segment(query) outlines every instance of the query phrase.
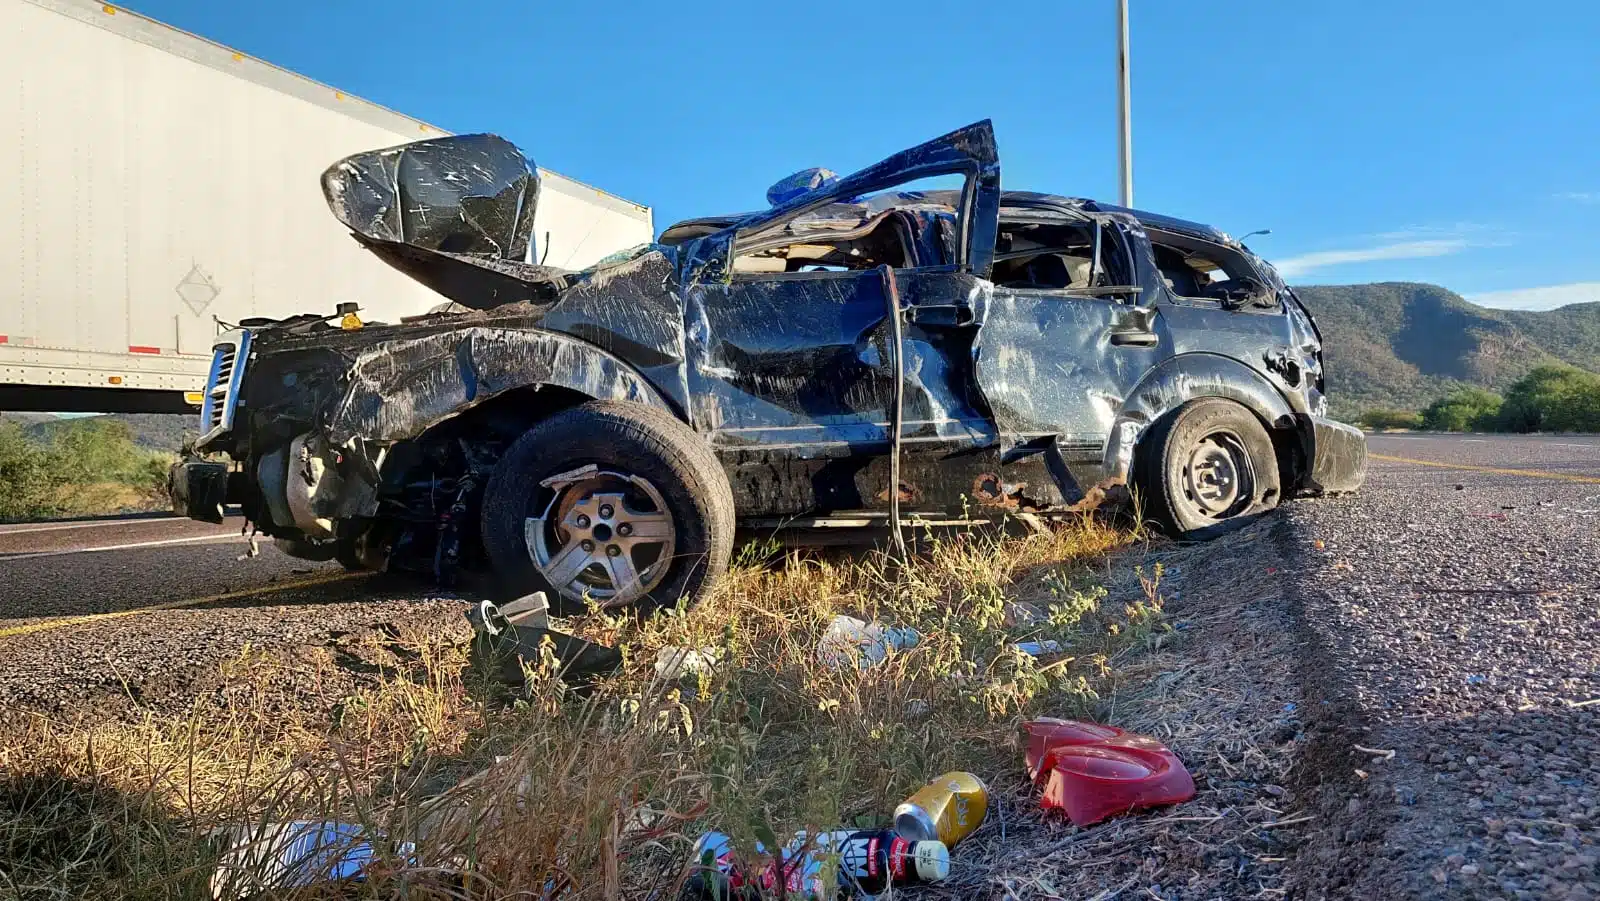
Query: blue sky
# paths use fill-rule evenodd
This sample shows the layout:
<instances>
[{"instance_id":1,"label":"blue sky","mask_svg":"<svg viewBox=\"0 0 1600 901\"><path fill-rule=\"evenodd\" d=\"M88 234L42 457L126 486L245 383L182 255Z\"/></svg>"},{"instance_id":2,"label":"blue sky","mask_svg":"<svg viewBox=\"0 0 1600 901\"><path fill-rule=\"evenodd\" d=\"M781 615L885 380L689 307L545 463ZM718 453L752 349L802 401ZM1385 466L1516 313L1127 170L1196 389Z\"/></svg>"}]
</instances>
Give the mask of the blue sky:
<instances>
[{"instance_id":1,"label":"blue sky","mask_svg":"<svg viewBox=\"0 0 1600 901\"><path fill-rule=\"evenodd\" d=\"M455 132L494 131L514 140L542 165L654 207L658 229L677 219L761 207L766 186L809 165L849 171L956 126L985 117L995 119L1006 186L1109 199L1117 197L1113 0L1017 0L1004 4L885 0L821 6L708 0L682 4L295 0L250 4L194 0L135 0L128 7ZM1235 234L1272 228L1250 243L1299 283L1412 280L1436 282L1490 305L1541 307L1600 298L1600 4L1591 1L1352 0L1328 4L1256 0L1131 0L1136 205L1215 224Z\"/></svg>"}]
</instances>

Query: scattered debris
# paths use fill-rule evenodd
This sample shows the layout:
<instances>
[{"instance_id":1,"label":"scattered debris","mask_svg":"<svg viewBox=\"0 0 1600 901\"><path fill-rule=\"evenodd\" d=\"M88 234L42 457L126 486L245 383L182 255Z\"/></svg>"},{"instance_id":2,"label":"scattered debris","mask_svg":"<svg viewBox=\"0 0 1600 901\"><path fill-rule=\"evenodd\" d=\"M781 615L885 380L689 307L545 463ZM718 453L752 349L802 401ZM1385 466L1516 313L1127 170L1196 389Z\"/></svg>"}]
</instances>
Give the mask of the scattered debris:
<instances>
[{"instance_id":1,"label":"scattered debris","mask_svg":"<svg viewBox=\"0 0 1600 901\"><path fill-rule=\"evenodd\" d=\"M486 600L468 611L467 616L475 631L470 652L471 664L484 670L495 680L513 686L522 686L525 680L525 666L536 666L543 660L546 647L555 660L558 674L569 683L584 685L615 672L622 664L621 652L549 628L545 595L536 593L501 608Z\"/></svg>"},{"instance_id":2,"label":"scattered debris","mask_svg":"<svg viewBox=\"0 0 1600 901\"><path fill-rule=\"evenodd\" d=\"M1031 779L1043 788L1040 804L1045 810L1061 809L1076 826L1084 827L1136 809L1178 803L1195 797L1193 779L1176 755L1155 739L1110 726L1088 722L1042 718L1023 725L1027 737L1025 759Z\"/></svg>"},{"instance_id":3,"label":"scattered debris","mask_svg":"<svg viewBox=\"0 0 1600 901\"><path fill-rule=\"evenodd\" d=\"M901 837L914 841L938 840L951 849L978 828L986 817L989 799L987 787L975 774L957 771L944 774L936 778L897 807L894 813L894 828Z\"/></svg>"},{"instance_id":4,"label":"scattered debris","mask_svg":"<svg viewBox=\"0 0 1600 901\"><path fill-rule=\"evenodd\" d=\"M1041 623L1048 619L1047 614L1038 607L1028 603L1016 601L1007 601L1004 606L1002 623L1006 628L1028 627Z\"/></svg>"},{"instance_id":5,"label":"scattered debris","mask_svg":"<svg viewBox=\"0 0 1600 901\"><path fill-rule=\"evenodd\" d=\"M381 858L373 843L382 841L359 825L334 821L294 821L236 826L217 830L214 836L223 839L227 846L211 879L212 897L218 901L249 898L265 893L307 887L323 883L364 880L368 868ZM393 851L399 858L409 858L416 850L408 843L394 844Z\"/></svg>"},{"instance_id":6,"label":"scattered debris","mask_svg":"<svg viewBox=\"0 0 1600 901\"><path fill-rule=\"evenodd\" d=\"M827 666L838 670L852 666L866 669L881 663L892 653L909 649L920 643L921 635L915 629L887 627L877 623L869 623L857 618L841 615L834 617L818 645L819 659Z\"/></svg>"},{"instance_id":7,"label":"scattered debris","mask_svg":"<svg viewBox=\"0 0 1600 901\"><path fill-rule=\"evenodd\" d=\"M1054 640L1042 640L1038 641L1015 642L1014 647L1030 656L1037 657L1060 653L1062 648L1059 642Z\"/></svg>"},{"instance_id":8,"label":"scattered debris","mask_svg":"<svg viewBox=\"0 0 1600 901\"><path fill-rule=\"evenodd\" d=\"M1353 746L1356 751L1365 754L1385 760L1392 760L1396 754L1396 750L1392 749L1373 749L1357 744Z\"/></svg>"},{"instance_id":9,"label":"scattered debris","mask_svg":"<svg viewBox=\"0 0 1600 901\"><path fill-rule=\"evenodd\" d=\"M720 660L721 650L714 647L689 648L678 646L668 646L662 648L657 654L655 662L655 671L658 678L664 681L673 681L684 675L696 675L712 671Z\"/></svg>"},{"instance_id":10,"label":"scattered debris","mask_svg":"<svg viewBox=\"0 0 1600 901\"><path fill-rule=\"evenodd\" d=\"M873 896L893 885L939 882L948 878L950 870L949 850L941 841L910 841L891 830L841 831L813 835L800 831L782 850L753 869L743 865L728 835L717 832L706 833L697 840L693 851L697 868L686 884L683 897L722 901L780 896L808 901L831 901L846 891L855 896ZM754 850L758 858L768 857L768 851L758 842Z\"/></svg>"},{"instance_id":11,"label":"scattered debris","mask_svg":"<svg viewBox=\"0 0 1600 901\"><path fill-rule=\"evenodd\" d=\"M543 592L536 592L501 606L489 601L483 601L468 611L467 615L475 630L497 635L508 626L531 628L548 628L548 598Z\"/></svg>"}]
</instances>

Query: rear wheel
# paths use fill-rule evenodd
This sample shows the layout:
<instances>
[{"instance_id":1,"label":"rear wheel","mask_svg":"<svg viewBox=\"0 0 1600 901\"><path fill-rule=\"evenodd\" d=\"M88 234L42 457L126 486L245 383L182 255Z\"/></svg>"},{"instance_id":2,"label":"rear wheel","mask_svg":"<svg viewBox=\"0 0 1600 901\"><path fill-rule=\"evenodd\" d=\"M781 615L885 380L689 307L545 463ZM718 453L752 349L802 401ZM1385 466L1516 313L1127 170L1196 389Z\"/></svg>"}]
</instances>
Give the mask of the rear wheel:
<instances>
[{"instance_id":1,"label":"rear wheel","mask_svg":"<svg viewBox=\"0 0 1600 901\"><path fill-rule=\"evenodd\" d=\"M728 566L735 528L732 494L721 467L703 438L665 412L632 404L593 401L541 421L515 441L498 464L486 488L482 525L485 550L506 590L518 593L545 590L557 612L574 612L588 603L609 608L635 607L646 611L700 598Z\"/></svg>"},{"instance_id":2,"label":"rear wheel","mask_svg":"<svg viewBox=\"0 0 1600 901\"><path fill-rule=\"evenodd\" d=\"M1136 482L1145 497L1145 513L1173 537L1202 540L1229 530L1277 506L1282 494L1275 448L1265 428L1251 411L1232 401L1219 398L1204 398L1188 402L1158 422L1141 443Z\"/></svg>"}]
</instances>

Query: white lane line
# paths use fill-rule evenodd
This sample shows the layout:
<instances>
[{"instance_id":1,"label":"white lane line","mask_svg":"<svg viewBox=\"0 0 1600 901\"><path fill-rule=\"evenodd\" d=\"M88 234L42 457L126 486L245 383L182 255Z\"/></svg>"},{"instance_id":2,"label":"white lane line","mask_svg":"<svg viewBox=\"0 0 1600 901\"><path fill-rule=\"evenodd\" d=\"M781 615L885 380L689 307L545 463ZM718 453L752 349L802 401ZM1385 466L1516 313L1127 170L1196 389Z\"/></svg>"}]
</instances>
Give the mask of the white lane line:
<instances>
[{"instance_id":1,"label":"white lane line","mask_svg":"<svg viewBox=\"0 0 1600 901\"><path fill-rule=\"evenodd\" d=\"M0 563L5 563L24 560L82 554L145 548L190 543L236 541L243 543L244 539L234 533L229 535L209 535L154 541L130 543L110 546L26 553L8 556L0 556Z\"/></svg>"},{"instance_id":2,"label":"white lane line","mask_svg":"<svg viewBox=\"0 0 1600 901\"><path fill-rule=\"evenodd\" d=\"M19 527L0 526L0 536L16 534L27 534L39 532L58 531L114 526L136 526L146 523L156 524L185 522L186 520L176 517L154 517L148 518L61 524Z\"/></svg>"}]
</instances>

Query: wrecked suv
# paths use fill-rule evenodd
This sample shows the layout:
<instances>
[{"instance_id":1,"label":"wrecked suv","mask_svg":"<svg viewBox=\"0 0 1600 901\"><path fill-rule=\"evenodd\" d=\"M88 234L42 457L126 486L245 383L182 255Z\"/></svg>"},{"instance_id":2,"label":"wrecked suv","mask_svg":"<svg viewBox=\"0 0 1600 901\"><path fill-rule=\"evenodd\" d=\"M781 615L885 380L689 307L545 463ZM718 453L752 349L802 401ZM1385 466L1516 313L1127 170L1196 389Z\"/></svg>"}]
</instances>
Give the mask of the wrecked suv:
<instances>
[{"instance_id":1,"label":"wrecked suv","mask_svg":"<svg viewBox=\"0 0 1600 901\"><path fill-rule=\"evenodd\" d=\"M218 521L227 502L295 553L362 567L419 570L446 579L461 568L491 571L508 591L548 590L557 606L653 607L699 597L728 565L736 528L867 530L893 522L966 523L1013 513L1066 516L1133 491L1144 514L1178 537L1204 537L1299 494L1355 490L1365 471L1362 433L1326 419L1320 336L1307 310L1268 264L1227 235L1203 225L1085 200L1001 189L994 133L985 120L838 179L817 169L763 212L692 220L667 228L658 241L576 273L529 263L538 173L514 146L487 134L430 140L347 158L323 175L330 208L373 253L449 299L433 313L387 326L319 315L243 323L216 343L196 458L177 464L171 481L175 505L192 517ZM946 190L916 189L935 175L955 183Z\"/></svg>"}]
</instances>

